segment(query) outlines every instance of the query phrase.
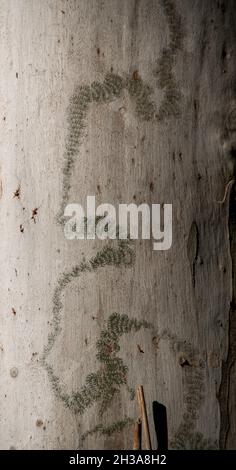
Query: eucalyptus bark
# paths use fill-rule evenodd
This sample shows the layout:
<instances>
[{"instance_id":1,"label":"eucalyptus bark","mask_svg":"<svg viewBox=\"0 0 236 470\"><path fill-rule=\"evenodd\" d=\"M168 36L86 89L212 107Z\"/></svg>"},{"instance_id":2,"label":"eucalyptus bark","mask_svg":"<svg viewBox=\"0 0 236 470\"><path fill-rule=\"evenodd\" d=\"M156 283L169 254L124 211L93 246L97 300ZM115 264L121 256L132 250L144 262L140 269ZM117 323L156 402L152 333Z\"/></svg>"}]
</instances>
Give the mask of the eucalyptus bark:
<instances>
[{"instance_id":1,"label":"eucalyptus bark","mask_svg":"<svg viewBox=\"0 0 236 470\"><path fill-rule=\"evenodd\" d=\"M173 0L2 0L0 18L1 168L1 255L0 382L1 412L0 447L23 449L130 449L133 444L133 423L140 417L134 390L143 383L151 430L153 448L157 445L152 413L152 402L157 401L166 407L170 449L236 448L235 412L236 351L235 320L235 239L235 175L236 131L235 58L236 14L235 1ZM154 252L152 239L129 242L90 240L67 241L63 231L63 214L66 203L77 202L86 207L86 195L96 195L97 204L108 202L118 207L119 203L173 203L173 243L170 251Z\"/></svg>"}]
</instances>

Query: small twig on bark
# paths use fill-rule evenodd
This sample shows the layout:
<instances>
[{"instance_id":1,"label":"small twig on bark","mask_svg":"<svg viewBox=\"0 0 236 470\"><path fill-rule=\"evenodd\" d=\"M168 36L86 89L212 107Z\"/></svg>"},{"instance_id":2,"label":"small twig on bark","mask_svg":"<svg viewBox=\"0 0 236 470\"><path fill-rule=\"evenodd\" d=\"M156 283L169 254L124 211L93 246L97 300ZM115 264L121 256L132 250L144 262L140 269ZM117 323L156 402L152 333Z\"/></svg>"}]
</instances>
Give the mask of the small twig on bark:
<instances>
[{"instance_id":1,"label":"small twig on bark","mask_svg":"<svg viewBox=\"0 0 236 470\"><path fill-rule=\"evenodd\" d=\"M137 398L139 403L142 420L143 426L144 426L145 438L146 449L148 450L152 450L150 433L149 429L149 425L148 420L146 406L144 395L143 387L141 384L137 389Z\"/></svg>"},{"instance_id":2,"label":"small twig on bark","mask_svg":"<svg viewBox=\"0 0 236 470\"><path fill-rule=\"evenodd\" d=\"M135 422L134 427L134 437L133 450L140 450L141 448L141 440L142 424L141 419L139 419Z\"/></svg>"},{"instance_id":3,"label":"small twig on bark","mask_svg":"<svg viewBox=\"0 0 236 470\"><path fill-rule=\"evenodd\" d=\"M225 190L224 195L222 200L215 201L219 204L224 204L225 201L227 197L228 192L230 187L235 181L235 179L234 178L230 180L227 184L225 188Z\"/></svg>"}]
</instances>

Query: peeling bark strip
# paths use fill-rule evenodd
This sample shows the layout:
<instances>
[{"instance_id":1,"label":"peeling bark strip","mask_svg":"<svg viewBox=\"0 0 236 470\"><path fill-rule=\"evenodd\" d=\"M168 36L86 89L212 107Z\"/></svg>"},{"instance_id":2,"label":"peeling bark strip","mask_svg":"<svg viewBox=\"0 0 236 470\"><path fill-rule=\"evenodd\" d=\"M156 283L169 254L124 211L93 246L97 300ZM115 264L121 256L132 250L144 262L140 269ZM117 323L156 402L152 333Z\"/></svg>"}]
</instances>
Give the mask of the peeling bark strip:
<instances>
[{"instance_id":1,"label":"peeling bark strip","mask_svg":"<svg viewBox=\"0 0 236 470\"><path fill-rule=\"evenodd\" d=\"M220 449L226 449L229 434L231 430L231 426L235 426L230 413L230 408L232 396L235 394L235 385L232 380L234 377L232 373L232 369L236 361L236 185L234 184L230 193L229 208L229 218L228 223L231 259L232 267L232 297L229 314L228 335L228 353L226 361L223 361L222 366L222 379L219 392L219 400L221 421L220 434Z\"/></svg>"}]
</instances>

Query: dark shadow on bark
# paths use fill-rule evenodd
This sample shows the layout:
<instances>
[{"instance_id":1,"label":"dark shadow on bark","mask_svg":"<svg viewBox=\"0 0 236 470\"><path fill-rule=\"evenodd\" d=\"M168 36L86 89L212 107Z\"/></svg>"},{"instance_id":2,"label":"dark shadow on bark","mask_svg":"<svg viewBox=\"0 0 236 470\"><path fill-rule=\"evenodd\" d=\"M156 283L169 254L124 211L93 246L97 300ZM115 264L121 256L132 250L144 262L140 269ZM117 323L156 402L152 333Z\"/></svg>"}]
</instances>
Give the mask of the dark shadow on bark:
<instances>
[{"instance_id":1,"label":"dark shadow on bark","mask_svg":"<svg viewBox=\"0 0 236 470\"><path fill-rule=\"evenodd\" d=\"M168 448L168 435L167 418L167 414L166 407L162 404L154 400L153 405L153 412L154 424L156 433L157 441L157 447L158 451L166 451Z\"/></svg>"}]
</instances>

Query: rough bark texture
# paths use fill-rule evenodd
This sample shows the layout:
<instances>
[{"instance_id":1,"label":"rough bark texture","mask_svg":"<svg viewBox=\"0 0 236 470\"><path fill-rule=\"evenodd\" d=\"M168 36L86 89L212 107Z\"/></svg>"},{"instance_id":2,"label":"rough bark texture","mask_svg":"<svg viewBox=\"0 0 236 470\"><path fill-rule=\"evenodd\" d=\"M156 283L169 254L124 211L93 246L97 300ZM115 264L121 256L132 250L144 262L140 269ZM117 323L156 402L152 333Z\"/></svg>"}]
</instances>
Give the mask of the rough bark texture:
<instances>
[{"instance_id":1,"label":"rough bark texture","mask_svg":"<svg viewBox=\"0 0 236 470\"><path fill-rule=\"evenodd\" d=\"M156 446L151 404L155 399L167 409L169 444L171 448L236 448L235 409L236 356L235 321L235 239L235 187L232 181L224 203L220 204L227 182L235 177L236 121L235 70L235 1L197 0L2 0L0 13L1 95L1 222L0 398L1 402L0 447L21 449L56 448L132 448L132 420L139 415L134 390L138 384L143 383L150 418L152 439ZM67 202L85 203L89 194L96 194L97 203L173 203L173 246L168 252L154 252L151 240L121 244L117 241L67 241L64 236L62 214Z\"/></svg>"}]
</instances>

